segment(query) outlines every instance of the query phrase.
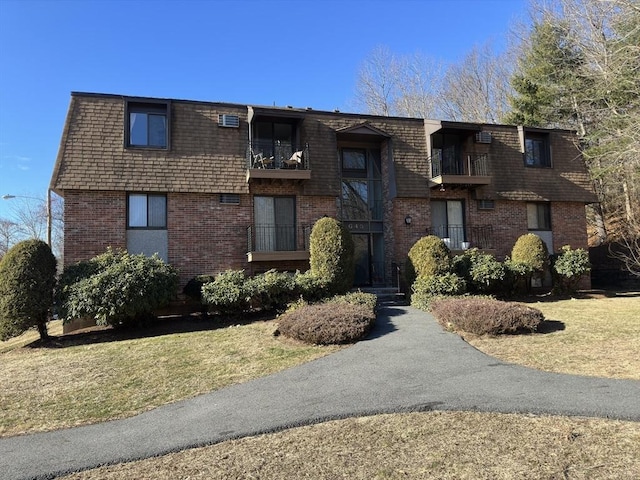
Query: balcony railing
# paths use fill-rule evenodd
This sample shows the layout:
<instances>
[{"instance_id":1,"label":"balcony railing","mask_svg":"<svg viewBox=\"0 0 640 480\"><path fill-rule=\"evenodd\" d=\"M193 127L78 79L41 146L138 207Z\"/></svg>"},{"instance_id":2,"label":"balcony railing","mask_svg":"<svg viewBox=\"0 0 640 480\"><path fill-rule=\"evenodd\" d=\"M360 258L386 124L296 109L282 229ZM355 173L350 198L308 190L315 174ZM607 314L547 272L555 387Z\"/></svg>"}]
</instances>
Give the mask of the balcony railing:
<instances>
[{"instance_id":1,"label":"balcony railing","mask_svg":"<svg viewBox=\"0 0 640 480\"><path fill-rule=\"evenodd\" d=\"M275 252L298 251L309 251L309 239L311 230L311 226L304 226L286 225L282 226L268 225L252 225L247 227L247 252Z\"/></svg>"},{"instance_id":2,"label":"balcony railing","mask_svg":"<svg viewBox=\"0 0 640 480\"><path fill-rule=\"evenodd\" d=\"M445 175L464 176L489 176L489 167L488 169L489 158L488 154L474 154L467 155L465 161L461 159L457 161L445 160L441 158L432 157L431 162L431 168L432 178Z\"/></svg>"},{"instance_id":3,"label":"balcony railing","mask_svg":"<svg viewBox=\"0 0 640 480\"><path fill-rule=\"evenodd\" d=\"M454 225L439 225L430 227L429 233L445 240L449 248L455 250L462 250L474 247L481 249L493 249L493 236L492 225L476 225L472 226Z\"/></svg>"},{"instance_id":4,"label":"balcony railing","mask_svg":"<svg viewBox=\"0 0 640 480\"><path fill-rule=\"evenodd\" d=\"M309 148L308 144L302 145L295 145L287 142L277 141L253 141L248 144L246 155L246 167L249 169L276 169L309 170Z\"/></svg>"}]
</instances>

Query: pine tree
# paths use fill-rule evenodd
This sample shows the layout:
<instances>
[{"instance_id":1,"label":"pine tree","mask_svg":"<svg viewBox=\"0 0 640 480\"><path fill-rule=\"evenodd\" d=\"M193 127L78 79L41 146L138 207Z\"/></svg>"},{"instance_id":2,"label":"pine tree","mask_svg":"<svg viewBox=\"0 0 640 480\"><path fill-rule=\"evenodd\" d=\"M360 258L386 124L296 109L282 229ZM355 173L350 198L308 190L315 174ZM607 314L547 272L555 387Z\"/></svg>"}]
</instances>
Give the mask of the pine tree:
<instances>
[{"instance_id":1,"label":"pine tree","mask_svg":"<svg viewBox=\"0 0 640 480\"><path fill-rule=\"evenodd\" d=\"M521 125L545 127L562 127L573 126L577 123L576 112L577 97L580 91L584 91L585 87L582 79L576 75L584 62L581 54L568 36L569 28L565 22L557 22L549 16L534 23L520 58L516 72L512 78L512 86L515 93L508 98L512 110L504 119L505 123Z\"/></svg>"}]
</instances>

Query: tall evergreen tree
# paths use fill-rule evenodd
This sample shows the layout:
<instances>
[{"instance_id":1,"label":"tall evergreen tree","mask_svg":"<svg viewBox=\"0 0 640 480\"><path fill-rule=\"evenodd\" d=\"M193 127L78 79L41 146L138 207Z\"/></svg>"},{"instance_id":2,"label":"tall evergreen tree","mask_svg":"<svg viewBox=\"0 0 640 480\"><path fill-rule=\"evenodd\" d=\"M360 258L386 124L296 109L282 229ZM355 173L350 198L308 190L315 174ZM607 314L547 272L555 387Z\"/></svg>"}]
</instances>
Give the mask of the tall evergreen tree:
<instances>
[{"instance_id":1,"label":"tall evergreen tree","mask_svg":"<svg viewBox=\"0 0 640 480\"><path fill-rule=\"evenodd\" d=\"M565 22L557 22L546 16L534 22L527 40L523 45L516 71L512 78L513 95L509 96L511 110L504 118L505 123L521 125L545 127L574 127L578 121L576 105L579 92L585 90L581 78L575 75L584 63L583 57L568 35L569 29Z\"/></svg>"}]
</instances>

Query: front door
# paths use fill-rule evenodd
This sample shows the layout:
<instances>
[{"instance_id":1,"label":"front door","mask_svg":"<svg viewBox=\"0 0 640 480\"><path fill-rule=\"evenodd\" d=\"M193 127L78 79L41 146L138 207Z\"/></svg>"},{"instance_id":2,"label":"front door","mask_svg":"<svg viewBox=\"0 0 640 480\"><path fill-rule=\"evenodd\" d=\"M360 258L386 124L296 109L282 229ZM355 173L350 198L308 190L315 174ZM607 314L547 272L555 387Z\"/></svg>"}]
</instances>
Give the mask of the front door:
<instances>
[{"instance_id":1,"label":"front door","mask_svg":"<svg viewBox=\"0 0 640 480\"><path fill-rule=\"evenodd\" d=\"M355 268L354 285L359 286L384 285L384 250L383 235L378 233L355 234L352 235L354 242L354 258Z\"/></svg>"}]
</instances>

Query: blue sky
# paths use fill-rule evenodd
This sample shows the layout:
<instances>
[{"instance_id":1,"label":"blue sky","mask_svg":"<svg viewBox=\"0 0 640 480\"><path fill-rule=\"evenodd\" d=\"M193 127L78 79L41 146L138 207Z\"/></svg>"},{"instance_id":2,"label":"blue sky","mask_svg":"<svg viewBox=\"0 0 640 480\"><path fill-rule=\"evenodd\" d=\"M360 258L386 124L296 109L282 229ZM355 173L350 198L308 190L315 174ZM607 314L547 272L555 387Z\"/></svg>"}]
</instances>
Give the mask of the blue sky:
<instances>
[{"instance_id":1,"label":"blue sky","mask_svg":"<svg viewBox=\"0 0 640 480\"><path fill-rule=\"evenodd\" d=\"M309 107L319 110L351 111L358 67L376 46L384 45L397 54L421 53L447 62L457 61L474 46L490 40L498 49L504 45L510 24L525 17L528 0L235 0L187 0L177 1L134 0L0 0L0 193L44 198L49 184L72 91L79 91L250 104ZM0 200L0 217L11 218L9 201Z\"/></svg>"}]
</instances>

